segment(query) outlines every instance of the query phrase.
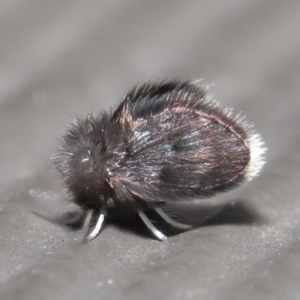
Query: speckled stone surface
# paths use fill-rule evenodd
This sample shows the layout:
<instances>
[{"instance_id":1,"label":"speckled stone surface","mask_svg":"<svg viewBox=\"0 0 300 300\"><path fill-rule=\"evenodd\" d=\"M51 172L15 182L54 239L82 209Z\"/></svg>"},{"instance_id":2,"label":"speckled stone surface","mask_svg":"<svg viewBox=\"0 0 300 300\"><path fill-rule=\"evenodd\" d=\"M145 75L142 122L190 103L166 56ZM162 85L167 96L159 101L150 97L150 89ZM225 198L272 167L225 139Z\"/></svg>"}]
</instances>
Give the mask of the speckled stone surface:
<instances>
[{"instance_id":1,"label":"speckled stone surface","mask_svg":"<svg viewBox=\"0 0 300 300\"><path fill-rule=\"evenodd\" d=\"M300 188L300 2L294 1L95 1L0 0L0 156L0 300L113 299L245 299L300 299ZM89 243L82 243L84 232L68 230L63 226L42 218L39 214L54 219L75 208L59 198L66 198L59 176L54 172L49 158L58 145L57 137L62 135L74 114L96 113L117 105L130 87L145 80L162 78L203 79L212 86L211 93L225 106L233 107L237 113L242 111L262 135L268 148L267 163L260 177L244 187L212 200L221 211L202 227L170 237L165 243L153 240L137 220L108 224L98 238ZM190 215L194 220L201 219L205 209L200 207Z\"/></svg>"}]
</instances>

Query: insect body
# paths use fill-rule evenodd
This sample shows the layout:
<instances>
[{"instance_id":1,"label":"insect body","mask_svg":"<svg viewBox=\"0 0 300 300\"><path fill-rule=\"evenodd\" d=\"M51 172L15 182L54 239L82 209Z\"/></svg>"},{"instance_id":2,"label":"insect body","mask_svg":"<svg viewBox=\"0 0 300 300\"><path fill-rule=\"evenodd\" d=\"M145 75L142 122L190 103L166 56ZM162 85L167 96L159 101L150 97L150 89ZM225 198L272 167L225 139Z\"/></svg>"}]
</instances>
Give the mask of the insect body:
<instances>
[{"instance_id":1,"label":"insect body","mask_svg":"<svg viewBox=\"0 0 300 300\"><path fill-rule=\"evenodd\" d=\"M89 115L85 118L77 118L65 135L55 157L55 166L62 175L73 202L81 207L86 212L90 211L98 220L87 238L92 239L98 235L107 214L109 201L118 204L127 205L136 212L157 239L162 240L167 239L151 222L144 213L144 209L153 209L171 226L187 229L191 226L174 221L162 208L168 202L210 197L233 188L257 175L264 164L263 155L265 151L260 135L252 132L247 124L237 117L233 117L230 110L221 108L215 101L209 99L204 88L199 87L195 82L170 81L149 83L133 88L126 96L114 113L104 113L95 118Z\"/></svg>"}]
</instances>

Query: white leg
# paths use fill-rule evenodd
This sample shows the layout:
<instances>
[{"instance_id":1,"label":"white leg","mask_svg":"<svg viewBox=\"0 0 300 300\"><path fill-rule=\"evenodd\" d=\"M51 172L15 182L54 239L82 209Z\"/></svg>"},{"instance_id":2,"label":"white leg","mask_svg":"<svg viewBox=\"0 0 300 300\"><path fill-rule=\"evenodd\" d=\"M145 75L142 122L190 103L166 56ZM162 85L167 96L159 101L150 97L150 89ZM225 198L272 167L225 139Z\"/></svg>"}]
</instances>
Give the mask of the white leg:
<instances>
[{"instance_id":1,"label":"white leg","mask_svg":"<svg viewBox=\"0 0 300 300\"><path fill-rule=\"evenodd\" d=\"M102 212L101 212L98 219L96 224L94 228L90 234L88 235L86 239L89 241L91 241L93 239L99 234L102 227L103 222L105 218L105 214Z\"/></svg>"},{"instance_id":2,"label":"white leg","mask_svg":"<svg viewBox=\"0 0 300 300\"><path fill-rule=\"evenodd\" d=\"M193 227L190 225L181 223L176 221L171 218L160 208L155 208L155 210L165 222L176 228L183 229L188 230L186 229L190 229Z\"/></svg>"},{"instance_id":3,"label":"white leg","mask_svg":"<svg viewBox=\"0 0 300 300\"><path fill-rule=\"evenodd\" d=\"M102 206L100 211L96 209L88 209L86 216L86 218L85 225L86 225L90 226L91 222L93 222L97 217L97 221L96 224L91 232L87 235L86 240L89 241L93 240L100 232L102 228L103 223L105 219L106 213L107 203L103 201ZM89 222L89 224L86 223Z\"/></svg>"},{"instance_id":4,"label":"white leg","mask_svg":"<svg viewBox=\"0 0 300 300\"><path fill-rule=\"evenodd\" d=\"M141 211L138 211L138 213L140 217L145 224L152 233L158 240L164 241L168 238L164 235L156 228L155 227L145 214Z\"/></svg>"}]
</instances>

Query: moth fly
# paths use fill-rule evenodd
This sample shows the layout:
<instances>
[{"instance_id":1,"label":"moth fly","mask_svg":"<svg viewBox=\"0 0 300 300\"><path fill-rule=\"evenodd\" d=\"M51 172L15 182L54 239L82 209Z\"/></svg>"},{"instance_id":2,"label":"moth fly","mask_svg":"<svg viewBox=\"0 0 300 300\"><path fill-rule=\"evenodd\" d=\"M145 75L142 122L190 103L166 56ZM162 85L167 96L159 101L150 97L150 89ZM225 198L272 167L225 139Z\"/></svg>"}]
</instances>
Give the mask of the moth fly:
<instances>
[{"instance_id":1,"label":"moth fly","mask_svg":"<svg viewBox=\"0 0 300 300\"><path fill-rule=\"evenodd\" d=\"M138 215L157 240L165 240L166 236L155 227L143 211L153 209L166 222L172 226L183 229L191 228L190 224L183 224L172 218L163 207L171 202L210 197L233 188L257 176L264 164L264 144L260 136L252 130L246 122L232 114L231 110L225 109L208 97L206 90L193 81L179 81L148 82L133 88L126 96L114 112L109 113L103 112L98 116L77 117L64 136L54 158L56 167L62 176L71 198L90 218L97 221L87 236L88 241L94 238L99 234L106 217L110 212L110 205L119 206L126 206Z\"/></svg>"}]
</instances>

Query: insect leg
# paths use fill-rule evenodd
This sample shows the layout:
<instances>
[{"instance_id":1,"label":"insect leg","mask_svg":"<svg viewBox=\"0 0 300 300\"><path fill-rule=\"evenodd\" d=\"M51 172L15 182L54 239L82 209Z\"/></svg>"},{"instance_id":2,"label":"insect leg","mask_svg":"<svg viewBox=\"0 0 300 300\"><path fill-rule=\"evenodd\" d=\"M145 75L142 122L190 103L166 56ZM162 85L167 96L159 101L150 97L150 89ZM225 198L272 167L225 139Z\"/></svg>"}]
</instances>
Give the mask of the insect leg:
<instances>
[{"instance_id":1,"label":"insect leg","mask_svg":"<svg viewBox=\"0 0 300 300\"><path fill-rule=\"evenodd\" d=\"M93 219L97 218L97 220L96 224L93 229L88 235L86 238L89 242L90 241L93 239L100 233L106 213L106 209L104 208L102 208L100 212L97 210L92 210L92 212L88 212L87 214L87 218L90 224Z\"/></svg>"},{"instance_id":2,"label":"insect leg","mask_svg":"<svg viewBox=\"0 0 300 300\"><path fill-rule=\"evenodd\" d=\"M138 213L140 217L144 223L152 233L158 240L164 241L168 238L164 235L157 229L143 212L139 210Z\"/></svg>"},{"instance_id":3,"label":"insect leg","mask_svg":"<svg viewBox=\"0 0 300 300\"><path fill-rule=\"evenodd\" d=\"M161 208L155 208L155 210L160 217L167 223L176 228L182 229L185 230L190 229L193 227L190 225L178 222L169 217Z\"/></svg>"}]
</instances>

